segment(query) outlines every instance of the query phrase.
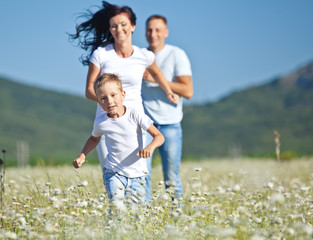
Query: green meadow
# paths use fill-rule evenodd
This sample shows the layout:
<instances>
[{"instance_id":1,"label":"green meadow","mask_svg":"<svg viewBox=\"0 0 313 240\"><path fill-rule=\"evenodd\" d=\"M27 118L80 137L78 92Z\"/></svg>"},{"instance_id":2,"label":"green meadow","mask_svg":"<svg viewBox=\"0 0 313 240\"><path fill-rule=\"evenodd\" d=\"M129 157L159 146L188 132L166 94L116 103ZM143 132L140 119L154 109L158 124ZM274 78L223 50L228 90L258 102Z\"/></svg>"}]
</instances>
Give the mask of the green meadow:
<instances>
[{"instance_id":1,"label":"green meadow","mask_svg":"<svg viewBox=\"0 0 313 240\"><path fill-rule=\"evenodd\" d=\"M160 164L154 167L152 175L154 192L152 205L140 207L136 210L130 210L124 213L116 213L110 214L110 206L102 180L100 166L86 163L79 170L69 166L19 168L7 168L4 177L4 190L2 194L0 238L5 239L255 239L312 239L313 235L313 158L303 158L281 162L265 159L256 159L240 158L236 160L224 159L210 159L197 162L183 162L181 168L181 174L184 186L183 208L179 208L179 202L171 200L172 188L165 191Z\"/></svg>"}]
</instances>

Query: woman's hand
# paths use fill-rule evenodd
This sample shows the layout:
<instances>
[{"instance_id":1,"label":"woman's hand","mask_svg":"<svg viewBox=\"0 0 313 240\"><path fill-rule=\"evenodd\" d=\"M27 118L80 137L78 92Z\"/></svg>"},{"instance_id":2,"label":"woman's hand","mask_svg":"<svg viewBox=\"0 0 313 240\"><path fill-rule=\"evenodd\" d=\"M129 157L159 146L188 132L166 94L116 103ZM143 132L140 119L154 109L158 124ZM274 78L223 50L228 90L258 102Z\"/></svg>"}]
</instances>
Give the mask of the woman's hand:
<instances>
[{"instance_id":1,"label":"woman's hand","mask_svg":"<svg viewBox=\"0 0 313 240\"><path fill-rule=\"evenodd\" d=\"M168 94L167 97L171 103L178 104L180 98L179 95L178 95L174 93L170 93L172 94Z\"/></svg>"}]
</instances>

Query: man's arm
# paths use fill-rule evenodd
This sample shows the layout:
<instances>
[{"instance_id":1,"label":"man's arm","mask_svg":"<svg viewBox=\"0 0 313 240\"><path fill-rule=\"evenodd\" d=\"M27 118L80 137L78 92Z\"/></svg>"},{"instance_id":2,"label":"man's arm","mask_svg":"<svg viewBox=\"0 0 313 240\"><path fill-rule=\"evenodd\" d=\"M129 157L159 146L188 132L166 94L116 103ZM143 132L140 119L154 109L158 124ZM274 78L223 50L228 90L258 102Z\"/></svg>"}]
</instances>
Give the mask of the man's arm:
<instances>
[{"instance_id":1,"label":"man's arm","mask_svg":"<svg viewBox=\"0 0 313 240\"><path fill-rule=\"evenodd\" d=\"M192 76L188 75L184 75L186 76L177 76L176 78L176 82L169 82L170 87L174 93L175 93L187 99L190 99L193 95L193 85Z\"/></svg>"}]
</instances>

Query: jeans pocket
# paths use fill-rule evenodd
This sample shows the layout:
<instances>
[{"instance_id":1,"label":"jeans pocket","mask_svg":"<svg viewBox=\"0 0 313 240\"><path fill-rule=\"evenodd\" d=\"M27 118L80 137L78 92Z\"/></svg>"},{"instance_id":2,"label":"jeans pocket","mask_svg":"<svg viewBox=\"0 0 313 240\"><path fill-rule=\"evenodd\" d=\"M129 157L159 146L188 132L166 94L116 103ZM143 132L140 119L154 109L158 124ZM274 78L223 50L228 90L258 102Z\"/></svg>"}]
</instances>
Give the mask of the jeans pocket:
<instances>
[{"instance_id":1,"label":"jeans pocket","mask_svg":"<svg viewBox=\"0 0 313 240\"><path fill-rule=\"evenodd\" d=\"M111 170L106 168L104 168L104 176L103 177L105 178L113 176L117 173Z\"/></svg>"}]
</instances>

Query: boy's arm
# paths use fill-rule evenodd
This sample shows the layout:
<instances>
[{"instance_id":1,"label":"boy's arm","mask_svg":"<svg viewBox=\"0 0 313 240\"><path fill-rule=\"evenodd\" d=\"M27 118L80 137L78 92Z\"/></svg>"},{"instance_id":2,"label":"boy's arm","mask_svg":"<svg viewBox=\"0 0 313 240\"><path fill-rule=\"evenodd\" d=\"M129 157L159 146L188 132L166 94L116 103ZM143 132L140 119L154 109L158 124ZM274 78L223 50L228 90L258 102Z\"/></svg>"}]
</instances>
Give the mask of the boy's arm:
<instances>
[{"instance_id":1,"label":"boy's arm","mask_svg":"<svg viewBox=\"0 0 313 240\"><path fill-rule=\"evenodd\" d=\"M95 148L99 142L101 138L102 137L98 137L90 136L83 148L83 149L79 156L73 161L73 165L75 168L79 168L85 161L85 157L86 159L87 154Z\"/></svg>"},{"instance_id":2,"label":"boy's arm","mask_svg":"<svg viewBox=\"0 0 313 240\"><path fill-rule=\"evenodd\" d=\"M158 129L152 124L151 125L147 131L153 138L153 139L149 145L137 153L137 156L139 156L142 158L146 158L151 157L154 150L156 148L160 146L164 143L164 137Z\"/></svg>"}]
</instances>

